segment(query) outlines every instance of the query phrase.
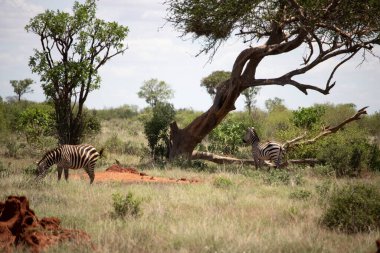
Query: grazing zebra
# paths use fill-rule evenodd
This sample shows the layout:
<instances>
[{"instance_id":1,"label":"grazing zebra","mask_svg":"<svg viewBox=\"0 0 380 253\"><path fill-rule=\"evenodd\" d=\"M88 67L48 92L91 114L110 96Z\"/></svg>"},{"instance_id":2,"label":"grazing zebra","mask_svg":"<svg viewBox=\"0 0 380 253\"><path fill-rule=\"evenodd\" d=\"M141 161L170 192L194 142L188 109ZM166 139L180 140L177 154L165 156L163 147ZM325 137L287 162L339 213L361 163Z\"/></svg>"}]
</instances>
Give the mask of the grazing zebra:
<instances>
[{"instance_id":1,"label":"grazing zebra","mask_svg":"<svg viewBox=\"0 0 380 253\"><path fill-rule=\"evenodd\" d=\"M62 172L64 170L65 179L68 180L69 173L69 169L77 169L84 168L88 175L90 179L90 184L92 184L94 180L94 170L95 164L98 159L103 153L103 148L98 153L93 146L86 144L82 144L80 145L63 145L57 148L47 152L44 156L38 163L38 174L37 179L39 180L46 176L48 170L52 165L57 164L58 176L58 180L62 179L61 178Z\"/></svg>"},{"instance_id":2,"label":"grazing zebra","mask_svg":"<svg viewBox=\"0 0 380 253\"><path fill-rule=\"evenodd\" d=\"M244 143L248 143L252 145L252 152L256 168L260 167L261 163L265 160L269 160L275 163L277 169L280 165L282 160L285 154L285 150L281 144L275 142L269 141L265 143L261 143L256 131L253 127L248 127L243 140Z\"/></svg>"}]
</instances>

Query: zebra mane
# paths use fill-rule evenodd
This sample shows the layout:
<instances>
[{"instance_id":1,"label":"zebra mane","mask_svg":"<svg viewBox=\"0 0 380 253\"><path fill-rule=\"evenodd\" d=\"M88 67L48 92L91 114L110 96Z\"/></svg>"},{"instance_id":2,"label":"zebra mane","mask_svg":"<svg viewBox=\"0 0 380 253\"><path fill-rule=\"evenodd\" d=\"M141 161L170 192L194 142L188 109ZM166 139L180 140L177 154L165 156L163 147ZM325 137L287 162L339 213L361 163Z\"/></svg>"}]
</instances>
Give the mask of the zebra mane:
<instances>
[{"instance_id":1,"label":"zebra mane","mask_svg":"<svg viewBox=\"0 0 380 253\"><path fill-rule=\"evenodd\" d=\"M254 127L250 127L248 128L250 132L254 137L255 135L258 141L259 142L260 142L260 138L257 133Z\"/></svg>"},{"instance_id":2,"label":"zebra mane","mask_svg":"<svg viewBox=\"0 0 380 253\"><path fill-rule=\"evenodd\" d=\"M48 151L44 154L42 159L37 163L37 165L41 165L39 164L46 159L47 159L48 156L53 152L58 150L59 149L61 148L59 147L52 149Z\"/></svg>"}]
</instances>

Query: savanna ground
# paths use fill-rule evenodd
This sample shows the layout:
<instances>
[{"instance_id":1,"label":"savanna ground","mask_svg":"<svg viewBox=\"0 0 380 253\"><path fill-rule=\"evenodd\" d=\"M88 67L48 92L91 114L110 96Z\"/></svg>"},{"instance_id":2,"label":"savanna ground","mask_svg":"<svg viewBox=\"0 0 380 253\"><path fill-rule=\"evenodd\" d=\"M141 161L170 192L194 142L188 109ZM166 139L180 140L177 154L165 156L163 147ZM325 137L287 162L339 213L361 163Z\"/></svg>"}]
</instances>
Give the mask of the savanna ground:
<instances>
[{"instance_id":1,"label":"savanna ground","mask_svg":"<svg viewBox=\"0 0 380 253\"><path fill-rule=\"evenodd\" d=\"M35 184L33 176L25 172L36 161L27 155L21 155L17 158L6 157L6 147L1 147L0 154L4 169L0 178L0 197L2 201L9 195L24 195L28 197L32 208L39 217L60 217L63 227L84 230L91 236L97 252L375 252L375 239L380 238L380 231L376 230L368 233L347 234L325 228L319 221L326 207L326 198L333 187L353 182L380 185L380 174L376 172L364 172L361 177L351 178L337 178L328 166L304 167L290 167L286 170L276 171L257 170L248 166L190 163L154 164L129 150L146 145L141 124L133 120L103 120L101 133L87 142L107 146L105 157L98 161L96 171L103 171L117 160L125 166L135 167L149 175L179 178L198 178L200 183L180 184L97 182L90 186L88 178L81 180L71 178L68 182L56 180L56 171L51 172L43 183ZM129 192L141 200L141 215L134 217L116 218L112 215L114 211L112 195L119 193L125 195ZM47 252L92 252L91 247L64 244L47 249ZM121 140L124 144L119 151L116 144ZM76 172L71 170L70 175L83 172L83 170Z\"/></svg>"}]
</instances>

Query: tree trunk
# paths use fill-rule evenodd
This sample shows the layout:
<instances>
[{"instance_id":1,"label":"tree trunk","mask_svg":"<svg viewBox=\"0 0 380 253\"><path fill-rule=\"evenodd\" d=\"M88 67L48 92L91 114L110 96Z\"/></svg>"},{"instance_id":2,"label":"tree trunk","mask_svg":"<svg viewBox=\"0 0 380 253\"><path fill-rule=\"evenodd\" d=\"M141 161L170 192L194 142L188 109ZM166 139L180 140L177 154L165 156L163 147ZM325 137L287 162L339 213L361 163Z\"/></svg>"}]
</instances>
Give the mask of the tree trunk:
<instances>
[{"instance_id":1,"label":"tree trunk","mask_svg":"<svg viewBox=\"0 0 380 253\"><path fill-rule=\"evenodd\" d=\"M180 130L176 122L170 123L170 136L169 159L172 159L179 155L183 155L190 157L196 145L200 143L206 135L210 133L225 117L230 111L235 110L234 104L241 92L241 88L239 79L229 79L221 84L215 97L214 102L210 109L198 117L186 127Z\"/></svg>"}]
</instances>

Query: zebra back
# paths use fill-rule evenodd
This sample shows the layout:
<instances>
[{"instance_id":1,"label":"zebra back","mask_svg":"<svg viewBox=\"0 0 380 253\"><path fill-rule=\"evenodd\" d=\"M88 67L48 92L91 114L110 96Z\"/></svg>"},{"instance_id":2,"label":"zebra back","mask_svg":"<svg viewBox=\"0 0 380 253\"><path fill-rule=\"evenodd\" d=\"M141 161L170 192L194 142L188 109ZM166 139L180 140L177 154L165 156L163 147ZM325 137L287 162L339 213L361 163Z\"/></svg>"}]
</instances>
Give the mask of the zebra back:
<instances>
[{"instance_id":1,"label":"zebra back","mask_svg":"<svg viewBox=\"0 0 380 253\"><path fill-rule=\"evenodd\" d=\"M95 164L95 163L101 154L97 152L95 148L92 146L88 144L81 144L79 145L64 145L60 147L62 155L61 163L66 164L64 165L68 166L73 169L77 169L85 167L89 165Z\"/></svg>"}]
</instances>

